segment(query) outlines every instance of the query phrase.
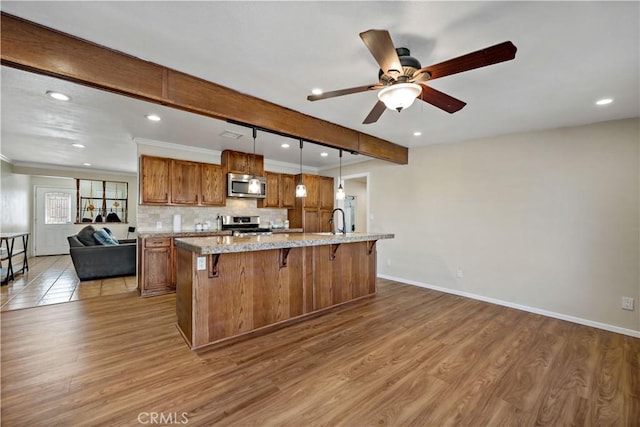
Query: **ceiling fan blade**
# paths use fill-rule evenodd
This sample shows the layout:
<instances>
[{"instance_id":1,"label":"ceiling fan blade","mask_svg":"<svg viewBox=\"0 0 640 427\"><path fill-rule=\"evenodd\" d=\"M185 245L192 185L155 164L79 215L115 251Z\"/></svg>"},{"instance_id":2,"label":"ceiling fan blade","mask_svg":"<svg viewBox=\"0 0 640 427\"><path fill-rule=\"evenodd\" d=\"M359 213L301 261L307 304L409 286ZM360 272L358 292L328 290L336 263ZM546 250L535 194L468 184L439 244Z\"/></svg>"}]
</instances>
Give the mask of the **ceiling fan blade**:
<instances>
[{"instance_id":1,"label":"ceiling fan blade","mask_svg":"<svg viewBox=\"0 0 640 427\"><path fill-rule=\"evenodd\" d=\"M514 59L517 49L510 40L502 43L483 49L434 65L428 66L418 70L414 73L414 77L418 76L423 73L425 73L421 80L430 80L474 69Z\"/></svg>"},{"instance_id":2,"label":"ceiling fan blade","mask_svg":"<svg viewBox=\"0 0 640 427\"><path fill-rule=\"evenodd\" d=\"M363 122L363 124L368 124L375 123L380 117L384 111L385 111L386 107L384 103L380 101L378 101L368 115Z\"/></svg>"},{"instance_id":3,"label":"ceiling fan blade","mask_svg":"<svg viewBox=\"0 0 640 427\"><path fill-rule=\"evenodd\" d=\"M453 113L458 111L464 107L466 103L450 96L444 93L434 89L421 83L422 91L418 98L425 102L426 102L449 113Z\"/></svg>"},{"instance_id":4,"label":"ceiling fan blade","mask_svg":"<svg viewBox=\"0 0 640 427\"><path fill-rule=\"evenodd\" d=\"M372 90L378 89L384 86L377 83L363 86L355 87L344 89L327 92L317 95L310 95L306 98L310 101L313 101L335 97Z\"/></svg>"},{"instance_id":5,"label":"ceiling fan blade","mask_svg":"<svg viewBox=\"0 0 640 427\"><path fill-rule=\"evenodd\" d=\"M361 38L374 57L385 74L395 78L400 74L402 74L403 69L397 54L395 47L387 30L372 30L374 29L360 33Z\"/></svg>"}]
</instances>

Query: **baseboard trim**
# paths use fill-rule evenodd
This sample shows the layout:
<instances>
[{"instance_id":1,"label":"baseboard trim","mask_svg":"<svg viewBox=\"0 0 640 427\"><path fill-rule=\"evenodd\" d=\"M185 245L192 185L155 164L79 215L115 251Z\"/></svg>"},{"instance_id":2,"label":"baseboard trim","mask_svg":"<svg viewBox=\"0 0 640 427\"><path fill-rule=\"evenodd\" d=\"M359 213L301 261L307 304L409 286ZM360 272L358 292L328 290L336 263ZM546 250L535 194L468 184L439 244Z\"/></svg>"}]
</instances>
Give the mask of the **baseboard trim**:
<instances>
[{"instance_id":1,"label":"baseboard trim","mask_svg":"<svg viewBox=\"0 0 640 427\"><path fill-rule=\"evenodd\" d=\"M553 318L567 321L604 330L634 337L640 338L640 331L638 331L598 322L537 308L479 295L453 289L436 286L407 279L386 275L378 274L377 277L398 282L429 289L455 295L516 309Z\"/></svg>"}]
</instances>

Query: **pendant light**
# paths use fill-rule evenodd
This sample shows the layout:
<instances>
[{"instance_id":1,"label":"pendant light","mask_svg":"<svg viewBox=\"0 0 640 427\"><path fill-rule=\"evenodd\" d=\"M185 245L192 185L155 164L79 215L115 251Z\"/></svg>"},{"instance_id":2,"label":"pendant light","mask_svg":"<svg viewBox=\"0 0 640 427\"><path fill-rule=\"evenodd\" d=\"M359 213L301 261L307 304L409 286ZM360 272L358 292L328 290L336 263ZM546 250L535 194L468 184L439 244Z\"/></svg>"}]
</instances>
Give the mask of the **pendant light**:
<instances>
[{"instance_id":1,"label":"pendant light","mask_svg":"<svg viewBox=\"0 0 640 427\"><path fill-rule=\"evenodd\" d=\"M339 172L339 184L338 189L336 193L336 200L344 200L345 198L345 194L342 183L341 172L341 170L342 150L340 150L339 153L339 159L340 163Z\"/></svg>"},{"instance_id":2,"label":"pendant light","mask_svg":"<svg viewBox=\"0 0 640 427\"><path fill-rule=\"evenodd\" d=\"M296 197L302 198L307 196L307 191L306 187L303 182L302 169L302 156L303 142L301 138L300 140L300 181L298 185L296 187Z\"/></svg>"},{"instance_id":3,"label":"pendant light","mask_svg":"<svg viewBox=\"0 0 640 427\"><path fill-rule=\"evenodd\" d=\"M253 156L252 162L253 166L252 171L254 174L249 181L248 186L248 192L251 194L257 194L257 195L261 194L261 188L260 181L256 178L255 173L255 168L256 140L257 132L256 128L253 128Z\"/></svg>"}]
</instances>

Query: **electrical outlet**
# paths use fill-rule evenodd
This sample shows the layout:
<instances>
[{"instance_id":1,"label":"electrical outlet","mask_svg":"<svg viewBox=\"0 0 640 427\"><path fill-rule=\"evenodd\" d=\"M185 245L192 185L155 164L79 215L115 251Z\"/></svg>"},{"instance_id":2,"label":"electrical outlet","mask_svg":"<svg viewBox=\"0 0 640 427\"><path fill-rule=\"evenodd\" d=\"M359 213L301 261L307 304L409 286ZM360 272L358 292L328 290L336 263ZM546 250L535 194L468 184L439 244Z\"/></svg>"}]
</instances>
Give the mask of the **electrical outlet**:
<instances>
[{"instance_id":1,"label":"electrical outlet","mask_svg":"<svg viewBox=\"0 0 640 427\"><path fill-rule=\"evenodd\" d=\"M206 257L197 257L197 270L206 270Z\"/></svg>"},{"instance_id":2,"label":"electrical outlet","mask_svg":"<svg viewBox=\"0 0 640 427\"><path fill-rule=\"evenodd\" d=\"M388 258L386 260L386 264L387 266L391 266L392 261L390 260L392 259Z\"/></svg>"},{"instance_id":3,"label":"electrical outlet","mask_svg":"<svg viewBox=\"0 0 640 427\"><path fill-rule=\"evenodd\" d=\"M157 221L156 223L156 227L157 229L161 229L162 227L162 223L161 221Z\"/></svg>"},{"instance_id":4,"label":"electrical outlet","mask_svg":"<svg viewBox=\"0 0 640 427\"><path fill-rule=\"evenodd\" d=\"M463 278L464 276L462 269L457 269L457 270L456 274L457 278Z\"/></svg>"},{"instance_id":5,"label":"electrical outlet","mask_svg":"<svg viewBox=\"0 0 640 427\"><path fill-rule=\"evenodd\" d=\"M621 306L622 309L627 310L633 311L634 309L634 299L630 297L622 297L622 301Z\"/></svg>"}]
</instances>

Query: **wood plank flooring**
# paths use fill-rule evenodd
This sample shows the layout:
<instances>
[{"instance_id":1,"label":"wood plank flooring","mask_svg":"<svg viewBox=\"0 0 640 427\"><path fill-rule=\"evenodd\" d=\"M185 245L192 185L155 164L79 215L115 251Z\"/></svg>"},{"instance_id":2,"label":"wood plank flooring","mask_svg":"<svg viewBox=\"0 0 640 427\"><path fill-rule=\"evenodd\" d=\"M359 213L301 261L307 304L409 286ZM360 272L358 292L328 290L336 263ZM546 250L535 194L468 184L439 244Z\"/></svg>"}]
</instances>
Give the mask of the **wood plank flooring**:
<instances>
[{"instance_id":1,"label":"wood plank flooring","mask_svg":"<svg viewBox=\"0 0 640 427\"><path fill-rule=\"evenodd\" d=\"M1 424L9 426L115 426L171 424L237 426L504 426L519 425L640 426L640 339L634 338L498 306L379 279L377 297L269 334L217 349L189 350L175 327L175 294L142 299L129 293L2 313Z\"/></svg>"},{"instance_id":2,"label":"wood plank flooring","mask_svg":"<svg viewBox=\"0 0 640 427\"><path fill-rule=\"evenodd\" d=\"M29 270L16 276L14 280L0 287L0 310L6 311L67 302L107 295L122 293L137 293L137 276L116 277L98 280L80 281L76 273L69 255L54 255L29 258Z\"/></svg>"}]
</instances>

